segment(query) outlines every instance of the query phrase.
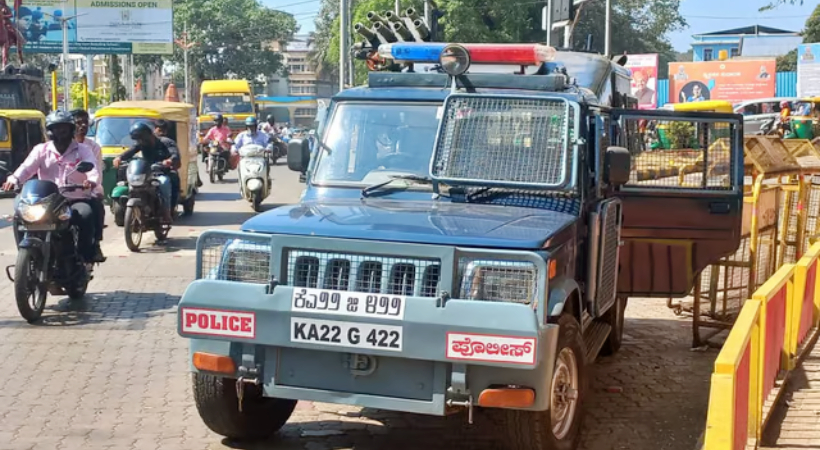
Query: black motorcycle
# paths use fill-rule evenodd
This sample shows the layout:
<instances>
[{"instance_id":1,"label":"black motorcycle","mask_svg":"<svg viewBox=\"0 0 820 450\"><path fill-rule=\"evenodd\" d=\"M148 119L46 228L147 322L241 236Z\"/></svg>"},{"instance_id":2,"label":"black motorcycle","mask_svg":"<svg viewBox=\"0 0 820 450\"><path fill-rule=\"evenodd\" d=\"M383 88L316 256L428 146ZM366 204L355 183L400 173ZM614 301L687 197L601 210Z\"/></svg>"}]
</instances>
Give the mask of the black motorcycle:
<instances>
[{"instance_id":1,"label":"black motorcycle","mask_svg":"<svg viewBox=\"0 0 820 450\"><path fill-rule=\"evenodd\" d=\"M84 189L82 185L68 185L60 187L52 181L32 179L24 184L16 200L13 222L14 234L18 250L16 265L6 267L6 274L14 284L16 302L21 316L30 323L40 319L45 306L46 294L67 295L73 300L81 299L85 294L93 273L93 264L83 263L78 251L78 228L70 223L71 211L68 200L63 196L64 192ZM92 163L80 162L74 171L85 174L94 167ZM14 276L9 272L14 266Z\"/></svg>"},{"instance_id":2,"label":"black motorcycle","mask_svg":"<svg viewBox=\"0 0 820 450\"><path fill-rule=\"evenodd\" d=\"M217 179L222 182L224 175L229 171L229 162L230 150L225 148L224 144L220 144L213 140L207 147L208 155L207 165L208 164L209 179L211 183L215 183Z\"/></svg>"},{"instance_id":3,"label":"black motorcycle","mask_svg":"<svg viewBox=\"0 0 820 450\"><path fill-rule=\"evenodd\" d=\"M143 232L153 231L157 240L164 240L171 228L170 224L163 224L161 220L164 206L159 189L160 181L156 178L161 175L168 175L169 169L161 164L150 164L142 158L136 158L126 162L126 178L129 190L124 217L124 224L125 241L129 250L133 252L139 252Z\"/></svg>"}]
</instances>

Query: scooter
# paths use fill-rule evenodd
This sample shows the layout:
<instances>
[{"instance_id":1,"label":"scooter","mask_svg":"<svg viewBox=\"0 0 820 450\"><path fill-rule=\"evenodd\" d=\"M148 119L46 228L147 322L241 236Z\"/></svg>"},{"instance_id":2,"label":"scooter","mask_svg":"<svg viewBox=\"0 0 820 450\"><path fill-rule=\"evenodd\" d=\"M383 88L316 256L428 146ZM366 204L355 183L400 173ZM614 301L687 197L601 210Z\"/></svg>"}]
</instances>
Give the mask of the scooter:
<instances>
[{"instance_id":1,"label":"scooter","mask_svg":"<svg viewBox=\"0 0 820 450\"><path fill-rule=\"evenodd\" d=\"M238 150L240 157L238 168L240 192L243 198L252 204L254 211L259 212L263 200L270 194L271 186L271 181L269 177L269 170L270 150L258 145L244 145Z\"/></svg>"}]
</instances>

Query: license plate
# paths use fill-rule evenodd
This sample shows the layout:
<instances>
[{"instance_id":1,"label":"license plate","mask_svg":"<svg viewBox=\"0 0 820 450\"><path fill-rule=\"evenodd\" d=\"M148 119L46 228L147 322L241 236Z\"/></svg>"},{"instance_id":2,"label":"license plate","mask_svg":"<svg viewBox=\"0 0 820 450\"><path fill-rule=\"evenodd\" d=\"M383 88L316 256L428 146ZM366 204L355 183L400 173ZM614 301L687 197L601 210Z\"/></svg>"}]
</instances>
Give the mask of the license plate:
<instances>
[{"instance_id":1,"label":"license plate","mask_svg":"<svg viewBox=\"0 0 820 450\"><path fill-rule=\"evenodd\" d=\"M403 340L402 327L398 326L345 322L300 318L291 318L291 342L318 344L341 347L401 352Z\"/></svg>"},{"instance_id":2,"label":"license plate","mask_svg":"<svg viewBox=\"0 0 820 450\"><path fill-rule=\"evenodd\" d=\"M56 224L26 224L24 225L20 225L18 229L22 231L51 231L56 229Z\"/></svg>"},{"instance_id":3,"label":"license plate","mask_svg":"<svg viewBox=\"0 0 820 450\"><path fill-rule=\"evenodd\" d=\"M405 313L406 297L395 295L373 294L310 288L294 288L292 298L292 311L337 315L402 320Z\"/></svg>"}]
</instances>

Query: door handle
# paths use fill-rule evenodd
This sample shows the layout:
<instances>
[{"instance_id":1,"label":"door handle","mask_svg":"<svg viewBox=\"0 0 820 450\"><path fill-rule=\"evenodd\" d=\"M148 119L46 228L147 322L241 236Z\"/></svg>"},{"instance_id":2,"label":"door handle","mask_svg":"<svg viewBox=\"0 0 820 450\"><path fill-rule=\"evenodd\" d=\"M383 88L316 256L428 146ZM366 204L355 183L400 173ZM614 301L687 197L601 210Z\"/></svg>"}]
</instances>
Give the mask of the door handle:
<instances>
[{"instance_id":1,"label":"door handle","mask_svg":"<svg viewBox=\"0 0 820 450\"><path fill-rule=\"evenodd\" d=\"M709 210L711 214L727 214L731 212L731 207L729 203L723 202L714 202L709 204Z\"/></svg>"}]
</instances>

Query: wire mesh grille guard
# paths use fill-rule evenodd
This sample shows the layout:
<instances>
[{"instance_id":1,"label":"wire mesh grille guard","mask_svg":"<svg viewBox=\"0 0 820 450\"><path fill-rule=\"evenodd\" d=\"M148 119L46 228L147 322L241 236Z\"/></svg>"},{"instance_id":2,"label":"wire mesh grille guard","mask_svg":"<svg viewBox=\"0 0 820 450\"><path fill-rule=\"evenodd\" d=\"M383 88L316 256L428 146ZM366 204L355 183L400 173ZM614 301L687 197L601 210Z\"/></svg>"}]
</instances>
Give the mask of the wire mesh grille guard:
<instances>
[{"instance_id":1,"label":"wire mesh grille guard","mask_svg":"<svg viewBox=\"0 0 820 450\"><path fill-rule=\"evenodd\" d=\"M270 273L271 244L269 236L260 235L258 240L250 235L241 237L221 234L209 234L203 236L199 244L198 257L201 269L196 278L264 284L269 283Z\"/></svg>"},{"instance_id":2,"label":"wire mesh grille guard","mask_svg":"<svg viewBox=\"0 0 820 450\"><path fill-rule=\"evenodd\" d=\"M351 291L356 292L428 297L438 297L441 264L439 260L388 256L299 250L288 250L287 255L287 284L291 286Z\"/></svg>"},{"instance_id":3,"label":"wire mesh grille guard","mask_svg":"<svg viewBox=\"0 0 820 450\"><path fill-rule=\"evenodd\" d=\"M466 96L452 95L446 100L432 167L432 176L444 180L484 182L489 181L521 187L547 187L561 185L567 173L569 104L561 99L478 96L474 95Z\"/></svg>"}]
</instances>

